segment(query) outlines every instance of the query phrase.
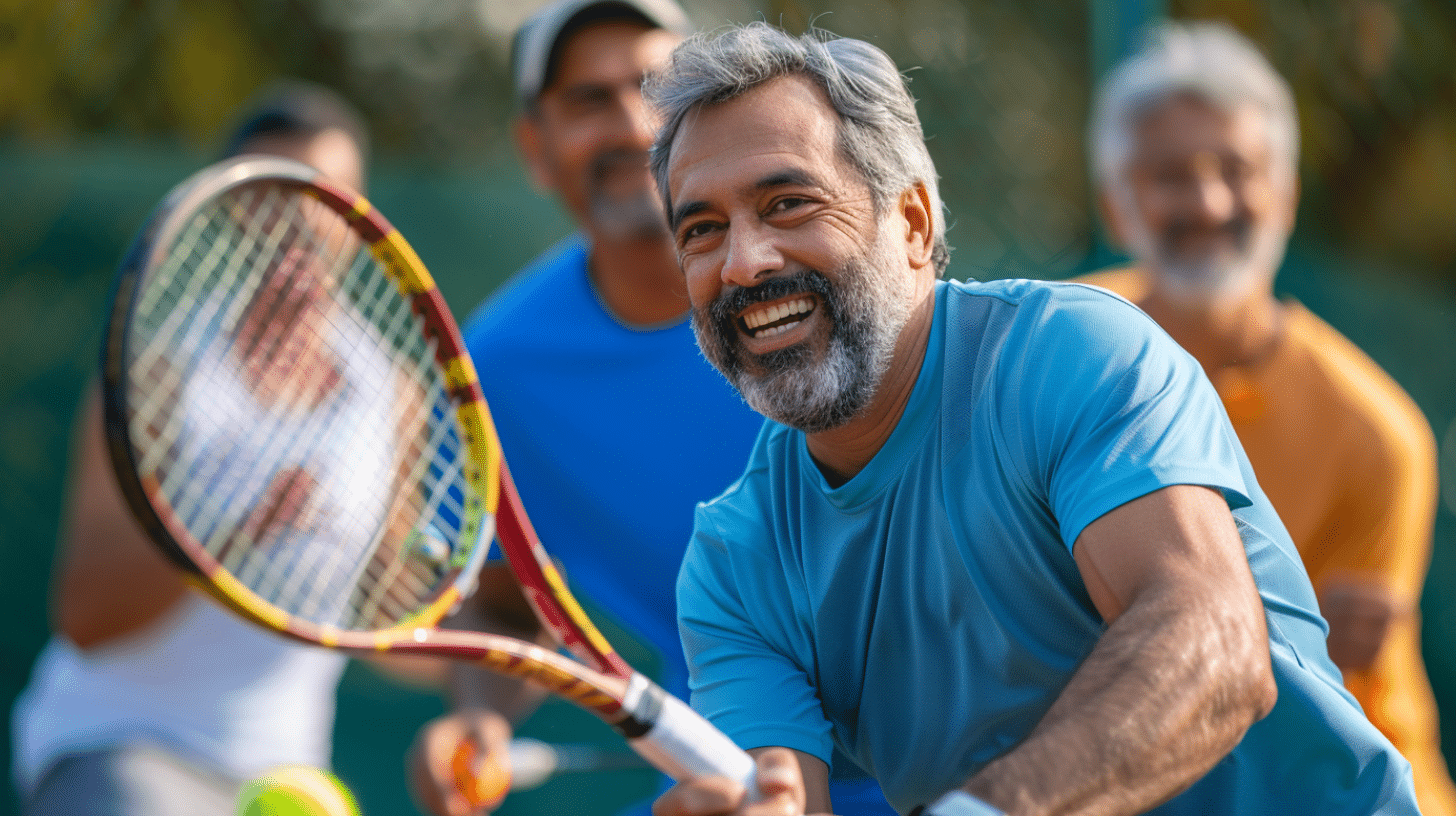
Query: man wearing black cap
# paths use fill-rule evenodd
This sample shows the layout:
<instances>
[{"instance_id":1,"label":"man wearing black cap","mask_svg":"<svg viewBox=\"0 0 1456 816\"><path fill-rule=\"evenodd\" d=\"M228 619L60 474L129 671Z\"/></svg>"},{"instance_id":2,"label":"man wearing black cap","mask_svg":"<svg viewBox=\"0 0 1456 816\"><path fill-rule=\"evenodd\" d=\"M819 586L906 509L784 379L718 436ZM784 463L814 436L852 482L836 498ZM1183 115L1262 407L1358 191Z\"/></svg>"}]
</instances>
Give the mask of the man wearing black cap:
<instances>
[{"instance_id":1,"label":"man wearing black cap","mask_svg":"<svg viewBox=\"0 0 1456 816\"><path fill-rule=\"evenodd\" d=\"M691 332L686 291L646 159L657 125L642 102L641 79L691 30L687 17L671 0L568 0L547 6L525 22L514 39L512 61L519 111L513 131L534 184L559 198L581 230L540 256L485 303L466 323L464 333L470 353L485 376L485 391L515 480L541 539L563 566L577 596L657 650L661 657L664 687L686 698L686 671L677 634L674 585L697 501L709 500L739 476L762 421L700 356ZM425 726L410 755L417 800L428 812L453 815L486 811L493 803L472 806L455 788L450 760L461 741L475 742L486 756L503 751L510 735L509 719L519 719L540 700L534 690L475 669L459 669L452 678L453 712ZM530 638L541 634L528 608L504 609L491 586L505 584L505 597L515 597L508 571L497 565L483 571L481 590L452 623ZM841 813L891 813L874 784L860 775L835 786Z\"/></svg>"}]
</instances>

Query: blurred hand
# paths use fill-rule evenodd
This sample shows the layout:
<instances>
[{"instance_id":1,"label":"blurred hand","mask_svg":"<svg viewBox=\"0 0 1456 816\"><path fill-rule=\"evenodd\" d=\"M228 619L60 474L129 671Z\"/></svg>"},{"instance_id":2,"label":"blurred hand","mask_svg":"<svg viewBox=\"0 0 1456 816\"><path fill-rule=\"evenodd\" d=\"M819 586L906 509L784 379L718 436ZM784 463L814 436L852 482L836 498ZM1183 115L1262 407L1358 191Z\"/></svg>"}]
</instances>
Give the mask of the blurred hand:
<instances>
[{"instance_id":1,"label":"blurred hand","mask_svg":"<svg viewBox=\"0 0 1456 816\"><path fill-rule=\"evenodd\" d=\"M1319 596L1321 611L1329 624L1328 650L1333 662L1342 670L1365 670L1373 664L1388 635L1392 623L1405 612L1404 605L1387 589L1379 585L1342 580L1337 582L1325 582Z\"/></svg>"},{"instance_id":2,"label":"blurred hand","mask_svg":"<svg viewBox=\"0 0 1456 816\"><path fill-rule=\"evenodd\" d=\"M423 811L436 816L477 816L497 808L509 788L509 746L512 735L511 723L498 713L484 709L462 709L432 720L422 727L409 751L408 764L409 777L417 802ZM468 764L471 775L479 779L503 781L489 800L474 802L457 780L456 761L463 748L466 752L462 759Z\"/></svg>"},{"instance_id":3,"label":"blurred hand","mask_svg":"<svg viewBox=\"0 0 1456 816\"><path fill-rule=\"evenodd\" d=\"M804 813L806 798L804 779L793 753L785 748L771 748L756 752L758 800L749 802L744 787L725 777L709 777L676 784L655 802L653 808L653 816L799 816Z\"/></svg>"}]
</instances>

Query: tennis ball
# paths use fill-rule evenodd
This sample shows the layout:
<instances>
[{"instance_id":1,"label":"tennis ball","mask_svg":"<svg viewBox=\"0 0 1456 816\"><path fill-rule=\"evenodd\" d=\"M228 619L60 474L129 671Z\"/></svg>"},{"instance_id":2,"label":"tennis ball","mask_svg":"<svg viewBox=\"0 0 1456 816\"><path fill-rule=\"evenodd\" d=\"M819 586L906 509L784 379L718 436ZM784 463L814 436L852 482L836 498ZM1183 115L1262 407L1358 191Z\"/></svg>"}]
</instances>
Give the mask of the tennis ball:
<instances>
[{"instance_id":1,"label":"tennis ball","mask_svg":"<svg viewBox=\"0 0 1456 816\"><path fill-rule=\"evenodd\" d=\"M333 773L313 766L294 765L275 768L245 783L240 790L236 802L236 816L361 816L353 795Z\"/></svg>"}]
</instances>

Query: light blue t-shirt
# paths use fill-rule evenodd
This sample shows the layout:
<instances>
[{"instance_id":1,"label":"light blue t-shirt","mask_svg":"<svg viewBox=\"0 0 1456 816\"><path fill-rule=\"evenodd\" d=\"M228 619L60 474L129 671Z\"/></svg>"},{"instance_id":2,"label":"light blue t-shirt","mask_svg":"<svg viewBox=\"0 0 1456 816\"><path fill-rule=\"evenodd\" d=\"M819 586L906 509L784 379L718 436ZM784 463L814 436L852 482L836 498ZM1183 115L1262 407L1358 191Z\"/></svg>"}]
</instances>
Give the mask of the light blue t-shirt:
<instances>
[{"instance_id":1,"label":"light blue t-shirt","mask_svg":"<svg viewBox=\"0 0 1456 816\"><path fill-rule=\"evenodd\" d=\"M647 329L625 325L608 313L589 280L587 246L575 237L553 248L513 278L467 320L463 332L521 498L544 545L561 564L576 596L606 613L656 651L662 660L662 686L686 700L686 668L677 632L674 581L691 532L694 505L717 494L739 476L763 420L700 355L687 318ZM890 813L873 782L850 767L834 791L842 814Z\"/></svg>"},{"instance_id":2,"label":"light blue t-shirt","mask_svg":"<svg viewBox=\"0 0 1456 816\"><path fill-rule=\"evenodd\" d=\"M1326 629L1298 554L1256 481L1215 393L1196 363L1143 314L1117 296L1081 285L1001 280L984 284L941 283L924 363L902 419L870 464L847 483L832 489L810 457L802 433L767 423L742 478L718 499L701 506L679 582L680 626L691 669L694 705L743 746L786 746L824 758L836 744L876 777L901 813L933 800L1024 739L1105 631L1070 552L1084 526L1119 505L1170 484L1199 484L1219 489L1232 507L1267 614L1279 702L1203 780L1154 812L1161 814L1415 814L1409 766L1361 714L1325 652Z\"/></svg>"}]
</instances>

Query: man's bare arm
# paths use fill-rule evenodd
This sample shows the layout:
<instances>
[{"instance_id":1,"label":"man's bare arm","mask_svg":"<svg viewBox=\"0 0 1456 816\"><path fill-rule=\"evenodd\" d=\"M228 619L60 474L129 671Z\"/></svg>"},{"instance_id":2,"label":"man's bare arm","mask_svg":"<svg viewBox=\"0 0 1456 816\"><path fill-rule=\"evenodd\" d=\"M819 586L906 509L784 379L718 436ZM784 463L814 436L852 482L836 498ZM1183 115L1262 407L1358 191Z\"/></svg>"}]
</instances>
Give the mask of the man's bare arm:
<instances>
[{"instance_id":1,"label":"man's bare arm","mask_svg":"<svg viewBox=\"0 0 1456 816\"><path fill-rule=\"evenodd\" d=\"M965 790L1010 814L1131 814L1143 812L1183 791L1237 745L1247 729L1271 709L1277 693L1270 664L1264 613L1235 524L1221 495L1209 488L1176 485L1125 504L1089 525L1074 545L1074 554L1095 606L1110 626L1037 727L1022 744L985 767L965 784Z\"/></svg>"},{"instance_id":2,"label":"man's bare arm","mask_svg":"<svg viewBox=\"0 0 1456 816\"><path fill-rule=\"evenodd\" d=\"M178 568L166 560L134 518L119 487L106 448L99 385L93 382L87 389L75 423L68 490L58 551L52 605L53 627L83 649L100 646L143 629L159 619L183 597L187 587Z\"/></svg>"}]
</instances>

